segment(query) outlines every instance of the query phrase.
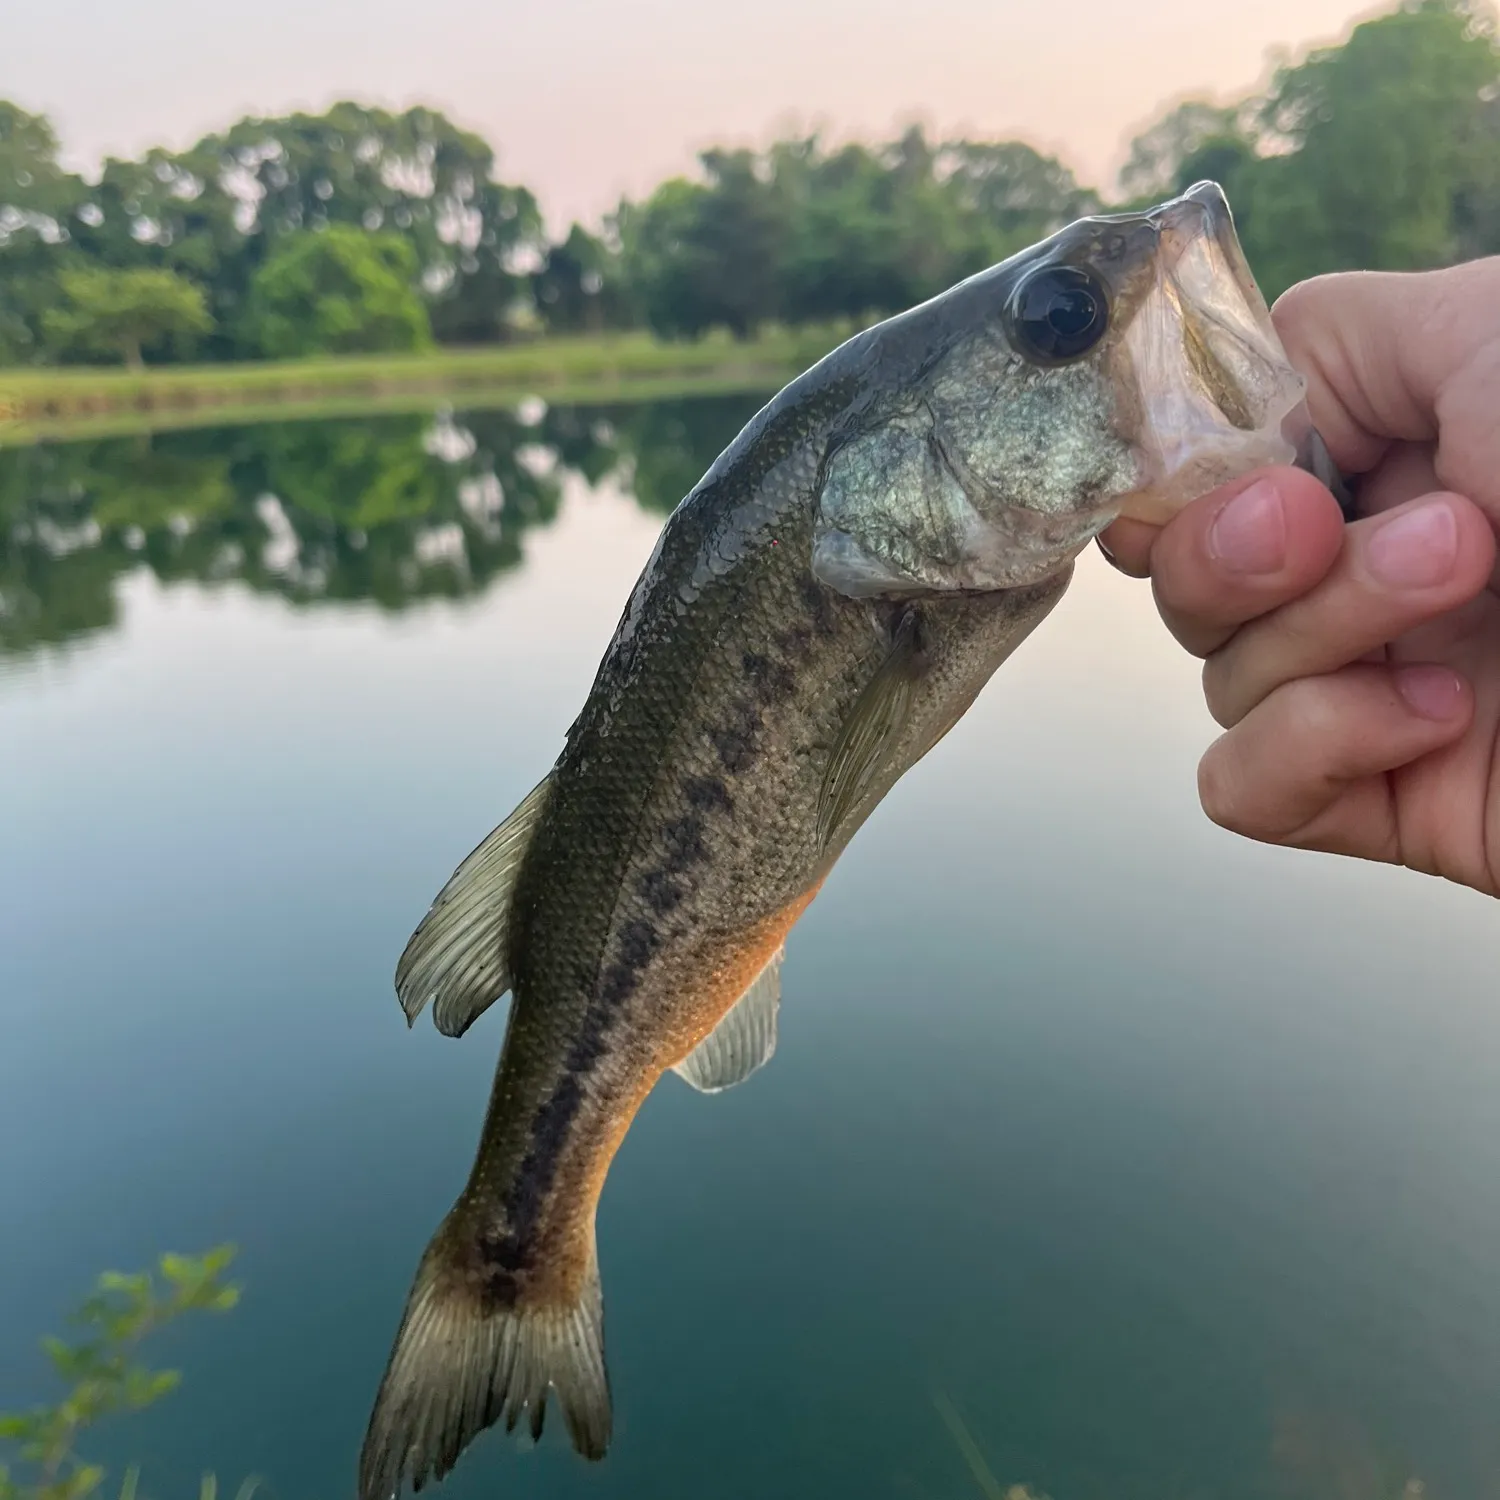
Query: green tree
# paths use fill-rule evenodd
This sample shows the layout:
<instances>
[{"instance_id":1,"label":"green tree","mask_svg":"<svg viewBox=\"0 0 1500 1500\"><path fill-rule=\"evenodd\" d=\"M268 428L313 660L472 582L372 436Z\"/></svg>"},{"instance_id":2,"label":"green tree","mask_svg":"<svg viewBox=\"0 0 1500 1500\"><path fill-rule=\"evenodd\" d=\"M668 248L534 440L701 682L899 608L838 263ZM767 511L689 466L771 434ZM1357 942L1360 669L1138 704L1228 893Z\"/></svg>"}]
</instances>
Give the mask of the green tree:
<instances>
[{"instance_id":1,"label":"green tree","mask_svg":"<svg viewBox=\"0 0 1500 1500\"><path fill-rule=\"evenodd\" d=\"M782 314L780 277L787 227L784 199L763 163L752 152L711 150L700 156L707 182L675 178L663 183L642 205L622 204L613 221L621 242L624 271L650 325L664 337L695 336L717 325L743 339Z\"/></svg>"},{"instance_id":2,"label":"green tree","mask_svg":"<svg viewBox=\"0 0 1500 1500\"><path fill-rule=\"evenodd\" d=\"M543 242L540 215L530 191L494 180L494 153L487 143L430 108L418 107L397 114L344 100L323 114L242 120L221 136L207 138L196 150L221 161L221 178L237 199L241 221L253 237L270 247L287 235L339 225L396 235L408 241L416 255L415 277L431 305L431 325L440 339L463 342L505 337L515 301L527 292L526 279L515 265L539 254Z\"/></svg>"},{"instance_id":3,"label":"green tree","mask_svg":"<svg viewBox=\"0 0 1500 1500\"><path fill-rule=\"evenodd\" d=\"M991 238L984 248L989 258L999 258L1023 248L1082 215L1098 211L1102 203L1097 193L1080 185L1071 169L1055 157L1047 156L1022 141L978 142L959 140L942 145L936 156L934 167L948 192L976 219Z\"/></svg>"},{"instance_id":4,"label":"green tree","mask_svg":"<svg viewBox=\"0 0 1500 1500\"><path fill-rule=\"evenodd\" d=\"M891 159L903 149L880 151L854 143L826 156L815 139L783 144L772 151L774 179L788 206L788 228L780 276L784 314L791 322L873 317L911 305L940 290L956 261L969 265L977 256L963 254L971 246L951 202L934 180L925 141L908 136L902 160ZM915 145L927 159L914 158Z\"/></svg>"},{"instance_id":5,"label":"green tree","mask_svg":"<svg viewBox=\"0 0 1500 1500\"><path fill-rule=\"evenodd\" d=\"M1120 182L1132 203L1150 202L1206 176L1221 182L1230 196L1246 252L1266 293L1273 297L1297 279L1340 269L1418 269L1500 249L1500 60L1492 12L1471 0L1409 0L1393 11L1355 26L1346 40L1279 67L1264 95L1225 107L1192 100L1170 112L1135 140Z\"/></svg>"},{"instance_id":6,"label":"green tree","mask_svg":"<svg viewBox=\"0 0 1500 1500\"><path fill-rule=\"evenodd\" d=\"M505 337L517 302L527 297L526 275L514 264L540 252L540 217L531 193L493 180L494 153L486 143L428 108L396 114L344 101L321 115L244 119L180 152L153 149L137 160L105 160L99 182L91 188L72 178L64 238L89 262L122 269L153 267L175 270L204 286L218 330L201 351L214 359L256 352L235 343L253 275L285 237L333 225L383 231L408 241L416 255L416 276L438 337L460 341Z\"/></svg>"},{"instance_id":7,"label":"green tree","mask_svg":"<svg viewBox=\"0 0 1500 1500\"><path fill-rule=\"evenodd\" d=\"M0 365L36 360L42 349L41 313L57 301L56 276L69 260L67 224L70 214L85 192L81 180L63 170L58 161L58 139L48 119L0 99Z\"/></svg>"},{"instance_id":8,"label":"green tree","mask_svg":"<svg viewBox=\"0 0 1500 1500\"><path fill-rule=\"evenodd\" d=\"M58 140L51 122L43 115L30 113L13 103L0 99L0 206L6 214L7 232L13 232L17 218L45 216L54 226L78 196L79 180L58 164Z\"/></svg>"},{"instance_id":9,"label":"green tree","mask_svg":"<svg viewBox=\"0 0 1500 1500\"><path fill-rule=\"evenodd\" d=\"M1188 165L1214 142L1249 137L1240 119L1248 107L1244 104L1221 106L1200 100L1189 100L1175 107L1132 140L1125 166L1120 171L1120 187L1131 204L1150 204L1177 193L1200 178L1185 178ZM1223 182L1215 173L1203 174Z\"/></svg>"},{"instance_id":10,"label":"green tree","mask_svg":"<svg viewBox=\"0 0 1500 1500\"><path fill-rule=\"evenodd\" d=\"M565 240L550 246L539 269L530 280L536 309L549 332L594 332L626 326L631 322L633 310L617 257L605 241L574 222Z\"/></svg>"},{"instance_id":11,"label":"green tree","mask_svg":"<svg viewBox=\"0 0 1500 1500\"><path fill-rule=\"evenodd\" d=\"M179 153L152 148L138 160L105 159L98 183L89 189L69 221L69 241L88 262L117 269L161 269L176 272L203 288L216 329L195 347L194 356L220 360L235 355L234 328L250 275L263 250L258 238L246 232L244 206L229 188L221 157L210 142Z\"/></svg>"},{"instance_id":12,"label":"green tree","mask_svg":"<svg viewBox=\"0 0 1500 1500\"><path fill-rule=\"evenodd\" d=\"M308 354L413 351L432 346L432 334L428 314L414 283L419 268L416 253L409 243L393 235L335 225L324 229L287 235L253 277L244 314L244 342L270 358L289 358Z\"/></svg>"},{"instance_id":13,"label":"green tree","mask_svg":"<svg viewBox=\"0 0 1500 1500\"><path fill-rule=\"evenodd\" d=\"M907 308L1050 232L1098 203L1063 164L1021 143L931 142L915 127L894 141L877 146L851 143L829 152L816 136L779 141L766 153L712 151L703 154L701 180L672 179L640 204L623 204L614 221L624 277L651 326L665 336L695 335L717 325L743 337L768 321L817 322L878 317Z\"/></svg>"},{"instance_id":14,"label":"green tree","mask_svg":"<svg viewBox=\"0 0 1500 1500\"><path fill-rule=\"evenodd\" d=\"M42 326L49 341L60 353L121 357L130 368L143 366L143 350L149 346L170 349L211 330L213 324L201 289L173 271L155 268L115 270L79 265L61 272L57 281L63 305L43 313Z\"/></svg>"},{"instance_id":15,"label":"green tree","mask_svg":"<svg viewBox=\"0 0 1500 1500\"><path fill-rule=\"evenodd\" d=\"M1456 193L1453 219L1458 259L1466 260L1500 251L1500 90L1494 90L1482 102L1476 123L1476 139L1471 168Z\"/></svg>"},{"instance_id":16,"label":"green tree","mask_svg":"<svg viewBox=\"0 0 1500 1500\"><path fill-rule=\"evenodd\" d=\"M1459 207L1478 178L1493 174L1494 136L1486 131L1486 102L1500 86L1500 58L1488 15L1459 0L1416 0L1390 15L1358 25L1342 46L1323 48L1278 72L1260 112L1260 124L1268 154L1247 177L1246 250L1273 295L1297 278L1340 269L1414 269L1452 262L1461 254Z\"/></svg>"}]
</instances>

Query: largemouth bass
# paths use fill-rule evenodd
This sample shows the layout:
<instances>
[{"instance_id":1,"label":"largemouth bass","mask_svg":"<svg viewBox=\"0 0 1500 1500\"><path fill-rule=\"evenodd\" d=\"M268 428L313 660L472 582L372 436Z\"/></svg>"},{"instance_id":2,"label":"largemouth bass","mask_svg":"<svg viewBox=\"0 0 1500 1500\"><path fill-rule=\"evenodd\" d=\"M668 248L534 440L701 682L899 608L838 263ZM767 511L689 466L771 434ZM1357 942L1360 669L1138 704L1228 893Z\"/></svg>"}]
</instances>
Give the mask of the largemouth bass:
<instances>
[{"instance_id":1,"label":"largemouth bass","mask_svg":"<svg viewBox=\"0 0 1500 1500\"><path fill-rule=\"evenodd\" d=\"M410 1021L430 1002L438 1029L457 1037L507 991L514 996L487 1116L469 1181L423 1255L373 1411L360 1464L362 1500L380 1500L448 1472L475 1435L502 1418L540 1435L550 1388L578 1452L599 1459L612 1436L594 1212L610 1163L642 1102L667 1070L706 1092L738 1084L773 1054L784 941L851 838L900 777L955 725L996 670L1061 599L1079 550L1119 513L1161 520L1199 493L1260 463L1313 459L1302 380L1290 367L1241 253L1222 191L1203 183L1151 212L1091 217L844 344L778 394L749 423L665 523L555 765L518 807L458 868L411 939L397 970L397 993Z\"/></svg>"}]
</instances>

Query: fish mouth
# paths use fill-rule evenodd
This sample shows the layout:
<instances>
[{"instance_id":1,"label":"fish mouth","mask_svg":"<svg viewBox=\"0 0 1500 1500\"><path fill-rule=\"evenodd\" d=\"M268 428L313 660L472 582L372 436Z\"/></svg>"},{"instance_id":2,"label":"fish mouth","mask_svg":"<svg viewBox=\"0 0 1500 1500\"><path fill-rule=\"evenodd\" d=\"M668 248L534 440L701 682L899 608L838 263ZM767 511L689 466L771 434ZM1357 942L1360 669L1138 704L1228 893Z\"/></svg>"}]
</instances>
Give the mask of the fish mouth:
<instances>
[{"instance_id":1,"label":"fish mouth","mask_svg":"<svg viewBox=\"0 0 1500 1500\"><path fill-rule=\"evenodd\" d=\"M1142 482L1117 502L1116 513L1160 524L1194 498L1262 464L1292 463L1304 454L1312 437L1303 378L1292 368L1238 241L1227 199L1216 183L1203 182L1144 216L1156 232L1157 247L1148 275L1132 297L1128 323L1116 352L1122 389L1135 393L1124 414L1133 431L1122 433L1138 452Z\"/></svg>"}]
</instances>

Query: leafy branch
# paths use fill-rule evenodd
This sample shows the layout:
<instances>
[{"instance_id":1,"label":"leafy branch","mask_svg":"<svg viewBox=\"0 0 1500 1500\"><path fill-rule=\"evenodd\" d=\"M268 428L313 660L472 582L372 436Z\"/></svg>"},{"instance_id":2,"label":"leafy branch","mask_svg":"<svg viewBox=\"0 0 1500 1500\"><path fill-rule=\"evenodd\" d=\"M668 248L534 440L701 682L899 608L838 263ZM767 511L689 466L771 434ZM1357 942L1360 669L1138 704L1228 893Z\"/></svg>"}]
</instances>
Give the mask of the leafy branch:
<instances>
[{"instance_id":1,"label":"leafy branch","mask_svg":"<svg viewBox=\"0 0 1500 1500\"><path fill-rule=\"evenodd\" d=\"M197 1257L164 1253L153 1270L137 1273L105 1272L69 1321L82 1331L75 1340L46 1337L41 1346L67 1391L58 1401L17 1413L0 1413L0 1445L15 1449L23 1466L19 1474L0 1463L0 1500L87 1500L104 1482L105 1470L76 1451L81 1435L112 1414L144 1410L173 1392L181 1381L180 1371L155 1369L138 1361L137 1350L147 1338L191 1311L226 1312L237 1305L241 1289L224 1278L236 1250L226 1244ZM138 1475L132 1468L123 1481L120 1500L136 1500ZM216 1488L211 1476L204 1480L202 1500L215 1500ZM248 1500L253 1484L241 1488L239 1500Z\"/></svg>"}]
</instances>

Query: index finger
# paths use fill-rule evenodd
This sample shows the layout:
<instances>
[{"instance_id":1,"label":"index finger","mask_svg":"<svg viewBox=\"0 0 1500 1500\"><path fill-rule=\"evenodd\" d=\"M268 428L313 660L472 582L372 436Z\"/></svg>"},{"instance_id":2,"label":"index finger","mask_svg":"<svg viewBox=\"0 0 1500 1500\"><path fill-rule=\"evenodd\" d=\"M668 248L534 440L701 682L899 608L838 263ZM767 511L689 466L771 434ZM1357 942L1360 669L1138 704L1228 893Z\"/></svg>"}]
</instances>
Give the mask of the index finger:
<instances>
[{"instance_id":1,"label":"index finger","mask_svg":"<svg viewBox=\"0 0 1500 1500\"><path fill-rule=\"evenodd\" d=\"M1292 467L1262 469L1189 504L1161 530L1150 550L1150 570L1158 609L1169 630L1188 651L1201 657L1211 655L1243 625L1307 593L1331 570L1343 547L1345 522L1333 493L1309 474Z\"/></svg>"},{"instance_id":2,"label":"index finger","mask_svg":"<svg viewBox=\"0 0 1500 1500\"><path fill-rule=\"evenodd\" d=\"M1339 468L1352 474L1376 467L1393 441L1436 444L1435 472L1442 487L1464 493L1500 521L1500 424L1495 423L1493 394L1500 377L1500 257L1490 257L1438 270L1418 272L1346 272L1317 277L1288 289L1272 310L1272 318L1294 366L1306 376L1311 417Z\"/></svg>"}]
</instances>

